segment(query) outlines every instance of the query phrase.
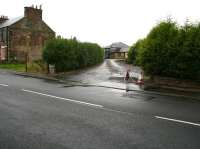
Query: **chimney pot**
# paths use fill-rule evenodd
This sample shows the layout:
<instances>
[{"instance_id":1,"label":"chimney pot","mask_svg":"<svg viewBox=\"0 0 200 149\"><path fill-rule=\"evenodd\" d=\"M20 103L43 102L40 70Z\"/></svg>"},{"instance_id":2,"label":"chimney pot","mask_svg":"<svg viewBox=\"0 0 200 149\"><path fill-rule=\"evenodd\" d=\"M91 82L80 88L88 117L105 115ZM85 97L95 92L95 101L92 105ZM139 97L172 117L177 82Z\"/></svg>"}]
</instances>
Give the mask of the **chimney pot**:
<instances>
[{"instance_id":1,"label":"chimney pot","mask_svg":"<svg viewBox=\"0 0 200 149\"><path fill-rule=\"evenodd\" d=\"M8 20L8 17L3 15L1 15L0 18L0 23L2 23Z\"/></svg>"},{"instance_id":2,"label":"chimney pot","mask_svg":"<svg viewBox=\"0 0 200 149\"><path fill-rule=\"evenodd\" d=\"M24 10L24 16L28 18L29 19L38 20L42 19L42 10L37 8L39 7L37 5L34 9L34 5L33 7L25 7Z\"/></svg>"}]
</instances>

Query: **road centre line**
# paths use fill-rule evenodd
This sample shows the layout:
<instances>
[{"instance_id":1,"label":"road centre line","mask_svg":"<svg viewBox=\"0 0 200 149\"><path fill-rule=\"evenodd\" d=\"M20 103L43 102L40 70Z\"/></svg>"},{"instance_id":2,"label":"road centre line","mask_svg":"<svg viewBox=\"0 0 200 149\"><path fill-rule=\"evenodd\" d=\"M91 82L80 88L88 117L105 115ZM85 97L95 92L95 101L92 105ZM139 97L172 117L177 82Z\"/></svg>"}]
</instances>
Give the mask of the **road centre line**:
<instances>
[{"instance_id":1,"label":"road centre line","mask_svg":"<svg viewBox=\"0 0 200 149\"><path fill-rule=\"evenodd\" d=\"M102 105L95 104L81 101L71 99L67 98L60 97L48 94L38 92L30 90L22 89L21 89L22 91L35 94L44 96L57 99L64 100L75 103L84 105L97 107L107 111L120 113L124 114L133 115L133 113L126 112L118 110L114 110L109 108L106 108ZM153 116L157 119L161 119L164 120L171 121L179 123L190 124L188 125L199 126L200 128L200 124L186 121L174 119L165 117L157 116Z\"/></svg>"},{"instance_id":2,"label":"road centre line","mask_svg":"<svg viewBox=\"0 0 200 149\"><path fill-rule=\"evenodd\" d=\"M155 116L155 118L159 119L168 120L166 121L171 121L179 123L189 124L190 125L199 126L200 128L200 124L186 121L180 120L169 118L159 116Z\"/></svg>"},{"instance_id":3,"label":"road centre line","mask_svg":"<svg viewBox=\"0 0 200 149\"><path fill-rule=\"evenodd\" d=\"M22 90L22 91L35 94L44 96L58 99L63 100L64 100L76 103L80 104L89 105L87 106L92 106L100 108L104 108L103 107L102 105L94 104L86 102L75 100L67 98L60 97L48 94L46 94L34 91L23 89Z\"/></svg>"},{"instance_id":4,"label":"road centre line","mask_svg":"<svg viewBox=\"0 0 200 149\"><path fill-rule=\"evenodd\" d=\"M133 115L133 113L126 112L118 110L116 110L104 107L103 105L94 104L86 102L76 100L65 98L52 95L38 92L30 90L22 89L21 89L22 91L35 94L44 96L54 98L68 101L80 104L84 104L85 105L97 107L102 109L103 110L112 112L125 114L128 115Z\"/></svg>"},{"instance_id":5,"label":"road centre line","mask_svg":"<svg viewBox=\"0 0 200 149\"><path fill-rule=\"evenodd\" d=\"M7 86L9 85L5 84L0 84L0 86L8 87Z\"/></svg>"},{"instance_id":6,"label":"road centre line","mask_svg":"<svg viewBox=\"0 0 200 149\"><path fill-rule=\"evenodd\" d=\"M102 109L106 111L115 112L116 113L120 113L128 115L135 115L135 114L128 112L117 110L112 109L103 107Z\"/></svg>"}]
</instances>

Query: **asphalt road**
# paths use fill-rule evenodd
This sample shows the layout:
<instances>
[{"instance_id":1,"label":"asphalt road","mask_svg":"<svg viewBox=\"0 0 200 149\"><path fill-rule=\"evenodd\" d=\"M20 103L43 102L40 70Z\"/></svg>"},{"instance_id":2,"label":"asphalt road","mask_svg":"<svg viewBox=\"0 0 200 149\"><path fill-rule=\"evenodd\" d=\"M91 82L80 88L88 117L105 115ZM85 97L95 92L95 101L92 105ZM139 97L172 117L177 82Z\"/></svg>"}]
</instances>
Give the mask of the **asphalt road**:
<instances>
[{"instance_id":1,"label":"asphalt road","mask_svg":"<svg viewBox=\"0 0 200 149\"><path fill-rule=\"evenodd\" d=\"M70 80L74 80L85 83L90 83L95 84L101 82L120 82L122 81L116 78L121 78L125 77L127 69L130 69L131 77L132 77L135 75L140 75L141 71L142 70L138 67L134 66L134 67L125 63L124 61L115 59L106 59L102 64L92 67L85 69L83 69L79 71L75 71L75 72L68 75L65 74L60 76L63 79Z\"/></svg>"},{"instance_id":2,"label":"asphalt road","mask_svg":"<svg viewBox=\"0 0 200 149\"><path fill-rule=\"evenodd\" d=\"M6 72L0 71L0 148L3 149L200 149L200 144L199 140L200 136L200 101L188 99L180 97L162 96L151 94L144 94L140 92L127 92L110 88L93 87L70 86L58 82L32 78L28 78L14 75Z\"/></svg>"},{"instance_id":3,"label":"asphalt road","mask_svg":"<svg viewBox=\"0 0 200 149\"><path fill-rule=\"evenodd\" d=\"M143 90L143 88L142 88L135 83L129 83L128 85L124 83L124 78L128 68L130 71L130 77L131 77L129 81L132 82L136 82L132 79L134 78L138 78L141 73L142 70L138 67L127 64L122 60L114 59L105 59L103 63L86 69L82 69L78 71L75 71L70 73L64 74L66 73L57 76L58 79L61 79L65 81L72 81L85 84L100 86L108 87L119 88L129 90Z\"/></svg>"}]
</instances>

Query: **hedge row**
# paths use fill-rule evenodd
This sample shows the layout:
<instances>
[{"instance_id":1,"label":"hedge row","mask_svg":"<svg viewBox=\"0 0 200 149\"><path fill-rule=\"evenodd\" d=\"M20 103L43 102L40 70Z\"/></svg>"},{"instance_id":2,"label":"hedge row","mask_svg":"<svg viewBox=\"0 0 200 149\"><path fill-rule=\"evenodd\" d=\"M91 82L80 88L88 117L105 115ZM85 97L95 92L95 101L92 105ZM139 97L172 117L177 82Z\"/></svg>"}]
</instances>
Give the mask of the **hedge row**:
<instances>
[{"instance_id":1,"label":"hedge row","mask_svg":"<svg viewBox=\"0 0 200 149\"><path fill-rule=\"evenodd\" d=\"M194 24L186 22L184 26L177 25L177 23L170 20L160 22L160 23L152 29L145 39L140 40L133 45L129 53L130 57L129 61L134 62L142 67L146 73L152 76L158 75L159 76L172 77L186 79L191 79L200 80L200 23Z\"/></svg>"},{"instance_id":2,"label":"hedge row","mask_svg":"<svg viewBox=\"0 0 200 149\"><path fill-rule=\"evenodd\" d=\"M102 62L104 57L104 51L99 45L92 43L84 43L80 42L75 39L65 39L57 38L49 41L46 45L43 50L43 60L48 64L56 65L55 66L57 72L63 72L65 71L72 70L94 65Z\"/></svg>"}]
</instances>

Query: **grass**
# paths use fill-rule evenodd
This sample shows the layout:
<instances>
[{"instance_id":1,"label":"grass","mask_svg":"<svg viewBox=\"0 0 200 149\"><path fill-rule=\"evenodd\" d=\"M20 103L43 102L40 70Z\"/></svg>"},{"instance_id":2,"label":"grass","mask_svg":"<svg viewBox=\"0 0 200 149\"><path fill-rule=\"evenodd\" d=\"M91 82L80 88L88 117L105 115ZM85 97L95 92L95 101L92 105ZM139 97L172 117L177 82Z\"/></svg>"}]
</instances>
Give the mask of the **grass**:
<instances>
[{"instance_id":1,"label":"grass","mask_svg":"<svg viewBox=\"0 0 200 149\"><path fill-rule=\"evenodd\" d=\"M24 73L26 65L25 64L13 63L6 63L4 64L0 64L0 69L5 69L17 71L21 71L22 72L23 71Z\"/></svg>"},{"instance_id":2,"label":"grass","mask_svg":"<svg viewBox=\"0 0 200 149\"><path fill-rule=\"evenodd\" d=\"M28 66L28 72L37 73L46 73L47 71L46 65L44 63L40 62L31 62L33 63L29 63Z\"/></svg>"}]
</instances>

